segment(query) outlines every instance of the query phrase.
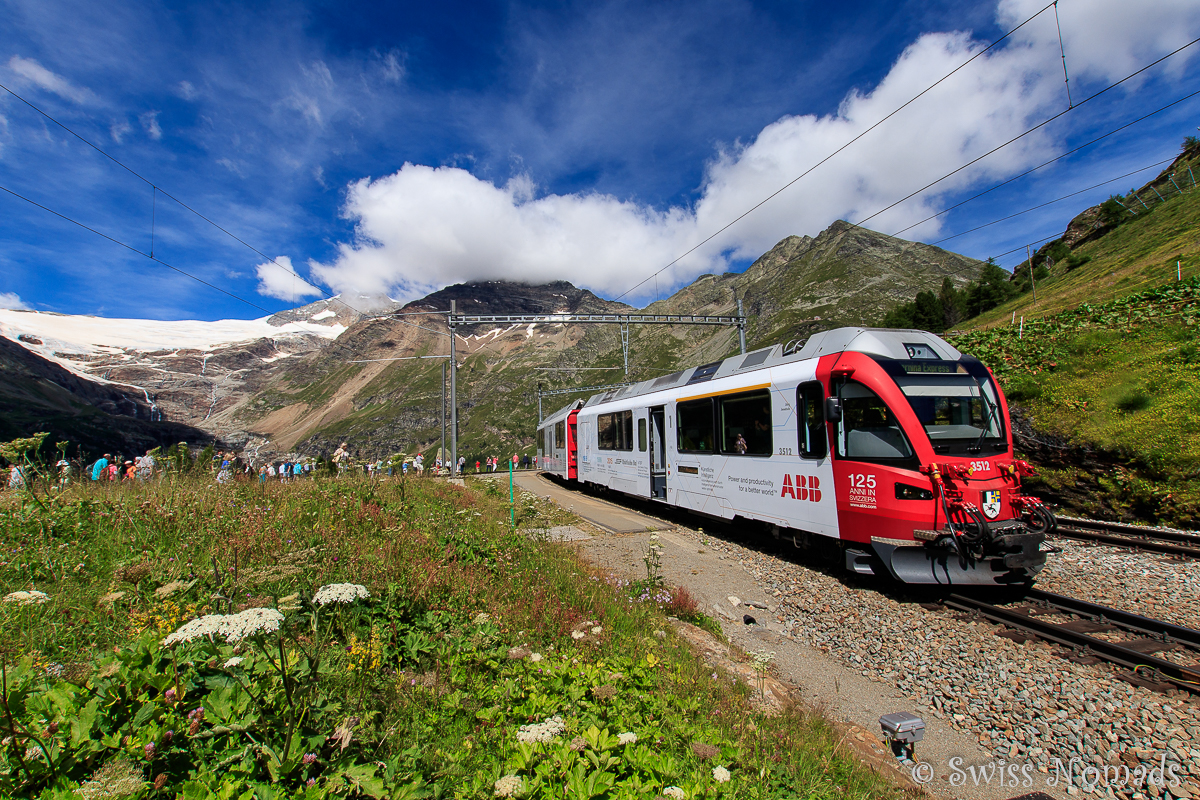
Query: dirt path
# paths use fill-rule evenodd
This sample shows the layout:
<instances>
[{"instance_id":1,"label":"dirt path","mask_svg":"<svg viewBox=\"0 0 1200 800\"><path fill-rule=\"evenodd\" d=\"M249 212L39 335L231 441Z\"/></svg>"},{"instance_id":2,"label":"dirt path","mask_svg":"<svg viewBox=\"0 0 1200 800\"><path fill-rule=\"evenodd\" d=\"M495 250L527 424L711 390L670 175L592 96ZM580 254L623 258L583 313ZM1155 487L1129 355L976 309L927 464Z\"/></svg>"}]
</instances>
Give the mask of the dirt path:
<instances>
[{"instance_id":1,"label":"dirt path","mask_svg":"<svg viewBox=\"0 0 1200 800\"><path fill-rule=\"evenodd\" d=\"M969 800L1003 800L1034 791L1049 791L1042 775L1034 773L1034 786L1000 784L997 779L983 785L952 786L952 763L960 764L963 778L968 765L986 765L996 761L973 737L952 728L935 713L901 691L847 667L838 660L800 641L786 628L772 592L747 570L749 555L739 545L704 533L702 528L664 521L577 492L570 492L545 479L528 473L518 484L542 497L549 496L587 519L606 508L619 510L624 524L644 528L639 532L616 533L598 526L583 526L588 538L581 533L571 537L582 555L599 567L626 578L644 578L647 570L643 559L654 532L662 549L661 576L668 584L684 586L697 598L704 613L718 620L730 642L750 653L766 650L775 653L772 671L797 699L837 723L849 723L860 739L880 733L879 716L900 710L918 714L926 723L925 739L917 747L918 758L934 767L925 787L938 798L965 798ZM766 553L754 552L754 560L768 559L802 577L807 570L800 561L782 561ZM869 762L871 747L855 746ZM631 523L629 514L641 518ZM755 623L746 624L747 614Z\"/></svg>"}]
</instances>

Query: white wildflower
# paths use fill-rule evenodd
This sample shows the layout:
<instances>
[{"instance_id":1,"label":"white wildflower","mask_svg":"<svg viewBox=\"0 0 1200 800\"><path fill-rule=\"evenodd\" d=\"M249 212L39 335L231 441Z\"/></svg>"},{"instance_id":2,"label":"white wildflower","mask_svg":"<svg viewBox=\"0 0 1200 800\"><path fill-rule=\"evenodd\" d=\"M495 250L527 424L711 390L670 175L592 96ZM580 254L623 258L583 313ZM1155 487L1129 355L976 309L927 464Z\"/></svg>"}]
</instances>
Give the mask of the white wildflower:
<instances>
[{"instance_id":1,"label":"white wildflower","mask_svg":"<svg viewBox=\"0 0 1200 800\"><path fill-rule=\"evenodd\" d=\"M618 735L618 744L623 745L636 743L637 739L636 733L630 732L626 732Z\"/></svg>"},{"instance_id":2,"label":"white wildflower","mask_svg":"<svg viewBox=\"0 0 1200 800\"><path fill-rule=\"evenodd\" d=\"M517 734L518 741L522 743L541 743L550 742L566 730L565 723L559 715L547 719L540 723L521 726Z\"/></svg>"},{"instance_id":3,"label":"white wildflower","mask_svg":"<svg viewBox=\"0 0 1200 800\"><path fill-rule=\"evenodd\" d=\"M534 663L542 661L543 657L538 653L534 652L529 656L529 660Z\"/></svg>"},{"instance_id":4,"label":"white wildflower","mask_svg":"<svg viewBox=\"0 0 1200 800\"><path fill-rule=\"evenodd\" d=\"M320 587L314 596L313 601L318 607L335 603L348 604L369 597L369 592L364 586L355 584L343 583L341 584L331 584Z\"/></svg>"},{"instance_id":5,"label":"white wildflower","mask_svg":"<svg viewBox=\"0 0 1200 800\"><path fill-rule=\"evenodd\" d=\"M155 596L161 598L166 598L179 591L185 589L190 585L186 581L175 580L159 587L155 591Z\"/></svg>"},{"instance_id":6,"label":"white wildflower","mask_svg":"<svg viewBox=\"0 0 1200 800\"><path fill-rule=\"evenodd\" d=\"M676 786L668 786L663 791L663 795L668 798L672 798L672 800L685 800L686 796L687 796L685 790Z\"/></svg>"},{"instance_id":7,"label":"white wildflower","mask_svg":"<svg viewBox=\"0 0 1200 800\"><path fill-rule=\"evenodd\" d=\"M579 640L585 638L586 634L582 631L575 630L577 631L572 631L571 636L574 640Z\"/></svg>"},{"instance_id":8,"label":"white wildflower","mask_svg":"<svg viewBox=\"0 0 1200 800\"><path fill-rule=\"evenodd\" d=\"M29 591L18 591L10 593L3 598L3 602L8 603L17 603L21 605L37 605L46 603L49 599L48 595L42 592L35 590Z\"/></svg>"},{"instance_id":9,"label":"white wildflower","mask_svg":"<svg viewBox=\"0 0 1200 800\"><path fill-rule=\"evenodd\" d=\"M597 635L602 634L603 628L599 626L591 628L591 632L593 635Z\"/></svg>"},{"instance_id":10,"label":"white wildflower","mask_svg":"<svg viewBox=\"0 0 1200 800\"><path fill-rule=\"evenodd\" d=\"M501 797L513 797L518 796L523 793L524 789L523 779L519 776L515 775L507 775L496 781L494 785L494 796Z\"/></svg>"},{"instance_id":11,"label":"white wildflower","mask_svg":"<svg viewBox=\"0 0 1200 800\"><path fill-rule=\"evenodd\" d=\"M649 536L650 541L655 542L659 541L659 535L657 534L651 534L650 538Z\"/></svg>"},{"instance_id":12,"label":"white wildflower","mask_svg":"<svg viewBox=\"0 0 1200 800\"><path fill-rule=\"evenodd\" d=\"M97 800L127 796L139 792L143 787L144 783L141 769L132 764L127 756L121 756L108 762L80 785L77 794L85 800Z\"/></svg>"},{"instance_id":13,"label":"white wildflower","mask_svg":"<svg viewBox=\"0 0 1200 800\"><path fill-rule=\"evenodd\" d=\"M225 617L223 633L228 643L236 643L250 637L265 633L270 633L278 630L284 618L283 614L275 609L265 608L251 608L234 615Z\"/></svg>"},{"instance_id":14,"label":"white wildflower","mask_svg":"<svg viewBox=\"0 0 1200 800\"><path fill-rule=\"evenodd\" d=\"M479 613L472 619L472 624L477 625L482 625L490 621L491 617L489 613Z\"/></svg>"},{"instance_id":15,"label":"white wildflower","mask_svg":"<svg viewBox=\"0 0 1200 800\"><path fill-rule=\"evenodd\" d=\"M226 617L222 615L206 615L186 623L162 641L162 646L169 647L179 643L186 643L202 637L210 638L219 635L223 632Z\"/></svg>"},{"instance_id":16,"label":"white wildflower","mask_svg":"<svg viewBox=\"0 0 1200 800\"><path fill-rule=\"evenodd\" d=\"M714 780L718 783L725 783L729 781L731 777L729 770L721 766L713 768L712 775Z\"/></svg>"},{"instance_id":17,"label":"white wildflower","mask_svg":"<svg viewBox=\"0 0 1200 800\"><path fill-rule=\"evenodd\" d=\"M227 660L223 665L224 668L229 669L236 667L241 664L244 660L244 658L239 656L234 656Z\"/></svg>"}]
</instances>

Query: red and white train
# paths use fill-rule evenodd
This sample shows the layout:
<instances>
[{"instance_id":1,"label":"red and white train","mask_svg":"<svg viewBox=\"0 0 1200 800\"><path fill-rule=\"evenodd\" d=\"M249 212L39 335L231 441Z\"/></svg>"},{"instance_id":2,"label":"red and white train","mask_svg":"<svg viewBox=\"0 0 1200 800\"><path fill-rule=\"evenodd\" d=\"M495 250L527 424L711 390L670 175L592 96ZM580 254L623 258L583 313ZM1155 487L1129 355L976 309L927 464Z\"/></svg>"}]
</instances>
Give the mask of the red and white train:
<instances>
[{"instance_id":1,"label":"red and white train","mask_svg":"<svg viewBox=\"0 0 1200 800\"><path fill-rule=\"evenodd\" d=\"M923 331L842 328L817 334L792 353L778 345L610 391L564 407L541 422L538 429L539 465L564 481L589 484L727 520L757 521L801 546L827 539L843 550L846 567L863 574L887 574L902 582L924 584L1027 585L1045 564L1044 540L1056 521L1037 499L1022 494L1020 478L1032 470L1014 457L1007 403L988 368L938 337Z\"/></svg>"}]
</instances>

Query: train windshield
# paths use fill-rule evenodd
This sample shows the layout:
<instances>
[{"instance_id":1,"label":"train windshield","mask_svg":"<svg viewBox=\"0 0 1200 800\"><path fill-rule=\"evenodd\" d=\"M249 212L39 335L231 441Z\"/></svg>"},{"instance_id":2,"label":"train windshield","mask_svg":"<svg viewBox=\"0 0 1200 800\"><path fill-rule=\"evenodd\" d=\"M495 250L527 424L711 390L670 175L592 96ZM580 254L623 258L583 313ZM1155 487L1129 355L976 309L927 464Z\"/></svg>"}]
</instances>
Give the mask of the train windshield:
<instances>
[{"instance_id":1,"label":"train windshield","mask_svg":"<svg viewBox=\"0 0 1200 800\"><path fill-rule=\"evenodd\" d=\"M954 455L969 455L1007 450L1007 446L1001 409L996 389L990 377L959 373L955 374L927 374L894 376L924 428L936 453Z\"/></svg>"}]
</instances>

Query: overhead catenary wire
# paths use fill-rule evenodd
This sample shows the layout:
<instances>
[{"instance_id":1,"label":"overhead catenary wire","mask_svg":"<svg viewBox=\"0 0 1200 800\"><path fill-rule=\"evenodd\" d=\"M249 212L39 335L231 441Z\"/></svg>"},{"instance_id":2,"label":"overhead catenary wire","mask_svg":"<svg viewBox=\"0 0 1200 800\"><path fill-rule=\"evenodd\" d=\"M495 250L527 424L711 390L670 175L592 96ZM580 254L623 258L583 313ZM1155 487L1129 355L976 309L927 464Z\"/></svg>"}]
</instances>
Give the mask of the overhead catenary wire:
<instances>
[{"instance_id":1,"label":"overhead catenary wire","mask_svg":"<svg viewBox=\"0 0 1200 800\"><path fill-rule=\"evenodd\" d=\"M266 254L221 225L187 204L68 126L51 115L4 84L0 83L0 88L80 141L151 187L154 194L161 193L185 209L279 268L324 295L327 300L338 302L355 313L362 313L339 297L328 292ZM153 251L155 206L152 210L151 255Z\"/></svg>"},{"instance_id":2,"label":"overhead catenary wire","mask_svg":"<svg viewBox=\"0 0 1200 800\"><path fill-rule=\"evenodd\" d=\"M1197 43L1200 38L1196 38L1098 91L1081 101L1039 123L916 190L850 225L857 227L938 184L1000 150L1031 134L1111 90L1125 83ZM871 129L867 130L832 153L820 162L715 232L703 241L614 299L618 300L657 276L754 211L805 176L822 163L843 150ZM1055 3L1051 3L1040 10L966 62L876 123L872 128L876 127L935 86L1002 41Z\"/></svg>"},{"instance_id":3,"label":"overhead catenary wire","mask_svg":"<svg viewBox=\"0 0 1200 800\"><path fill-rule=\"evenodd\" d=\"M909 199L1004 147L1014 142L1095 98L1135 77L1165 60L1194 45L1200 41L1198 37L1121 79L1109 85L1077 104L1020 134L973 160L899 200L892 203L857 222L848 222L851 226L865 229L863 223ZM1011 182L1078 150L1095 143L1108 136L1127 128L1200 93L1198 90L1115 129L1108 133L1039 165L1014 178L996 185L987 190L952 207L930 217L926 221ZM999 258L1027 247L1055 239L1058 235L1052 235L1025 244L994 257ZM939 274L935 280L959 274L967 270L963 269ZM909 242L905 247L905 251L918 243ZM928 281L923 281L917 285L928 285Z\"/></svg>"},{"instance_id":4,"label":"overhead catenary wire","mask_svg":"<svg viewBox=\"0 0 1200 800\"><path fill-rule=\"evenodd\" d=\"M1166 159L1122 175L1121 175L1068 194L1046 203L1040 204L962 232L931 242L926 246L935 246L941 243L1046 206L1095 189L1106 184L1115 182L1165 163L1169 163L1175 159ZM994 260L1058 238L1062 235L1056 233L1045 237L1023 243L1011 249L992 256ZM918 289L932 285L945 278L959 275L972 267L949 271L927 279L917 284Z\"/></svg>"},{"instance_id":5,"label":"overhead catenary wire","mask_svg":"<svg viewBox=\"0 0 1200 800\"><path fill-rule=\"evenodd\" d=\"M1060 154L1011 178L996 184L983 191L969 197L891 234L897 236L913 228L944 215L964 205L1012 183L1064 158L1101 141L1200 94L1199 89L1161 107Z\"/></svg>"},{"instance_id":6,"label":"overhead catenary wire","mask_svg":"<svg viewBox=\"0 0 1200 800\"><path fill-rule=\"evenodd\" d=\"M1174 158L1168 158L1092 185L1059 197L991 221L926 244L934 246L968 234L1000 223L1076 196L1117 181L1124 179L1153 168L1173 162Z\"/></svg>"},{"instance_id":7,"label":"overhead catenary wire","mask_svg":"<svg viewBox=\"0 0 1200 800\"><path fill-rule=\"evenodd\" d=\"M270 315L275 313L234 293L222 288L139 249L33 200L6 187L0 185L0 190L10 195L107 240L206 286Z\"/></svg>"},{"instance_id":8,"label":"overhead catenary wire","mask_svg":"<svg viewBox=\"0 0 1200 800\"><path fill-rule=\"evenodd\" d=\"M898 107L843 144L784 185L648 277L613 299L616 301L629 294L691 254L768 202L862 138L965 67L997 46L1037 17L1053 6L1053 2L1048 4L978 52Z\"/></svg>"},{"instance_id":9,"label":"overhead catenary wire","mask_svg":"<svg viewBox=\"0 0 1200 800\"><path fill-rule=\"evenodd\" d=\"M1080 102L1054 115L982 154L920 188L882 208L853 224L860 225L927 190L1000 150L1031 134L1080 107L1148 70L1165 60L1200 42L1200 36L1136 71L1096 92Z\"/></svg>"}]
</instances>

